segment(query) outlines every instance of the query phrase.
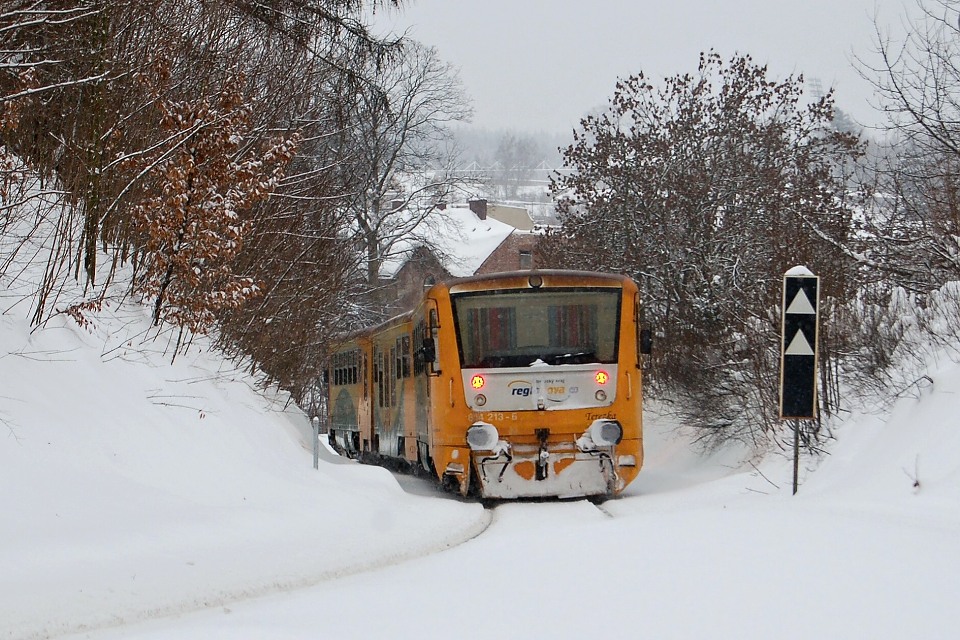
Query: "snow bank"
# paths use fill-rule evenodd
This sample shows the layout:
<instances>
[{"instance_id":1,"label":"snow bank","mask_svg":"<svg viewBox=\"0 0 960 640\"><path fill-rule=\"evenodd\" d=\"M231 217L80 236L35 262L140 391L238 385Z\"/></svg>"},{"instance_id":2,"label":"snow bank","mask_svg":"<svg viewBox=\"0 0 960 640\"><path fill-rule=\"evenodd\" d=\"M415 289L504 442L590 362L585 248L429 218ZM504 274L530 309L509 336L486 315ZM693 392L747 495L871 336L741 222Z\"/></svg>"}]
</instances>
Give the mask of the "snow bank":
<instances>
[{"instance_id":1,"label":"snow bank","mask_svg":"<svg viewBox=\"0 0 960 640\"><path fill-rule=\"evenodd\" d=\"M387 471L325 458L318 471L312 468L311 425L283 394L261 394L245 374L229 368L199 340L171 365L166 338L147 335L147 311L133 304L103 313L90 333L65 316L54 317L45 328L33 331L14 314L0 315L0 481L5 490L0 495L0 638L36 638L139 620L299 587L441 549L474 536L486 526L487 517L479 505L407 495Z\"/></svg>"}]
</instances>

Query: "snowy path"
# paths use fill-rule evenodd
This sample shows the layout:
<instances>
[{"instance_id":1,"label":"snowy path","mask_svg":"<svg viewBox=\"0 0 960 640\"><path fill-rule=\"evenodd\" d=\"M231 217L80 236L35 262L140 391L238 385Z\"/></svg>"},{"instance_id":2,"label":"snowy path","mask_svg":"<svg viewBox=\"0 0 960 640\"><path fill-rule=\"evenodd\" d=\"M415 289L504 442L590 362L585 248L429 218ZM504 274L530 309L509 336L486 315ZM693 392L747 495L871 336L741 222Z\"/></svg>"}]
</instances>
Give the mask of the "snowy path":
<instances>
[{"instance_id":1,"label":"snowy path","mask_svg":"<svg viewBox=\"0 0 960 640\"><path fill-rule=\"evenodd\" d=\"M750 495L741 503L704 507L679 504L667 511L637 496L607 503L621 514L611 519L589 502L503 504L495 508L493 523L483 535L445 552L299 590L219 609L83 637L98 640L175 638L179 640L271 638L456 638L527 637L579 638L610 635L629 629L655 638L949 638L960 621L952 606L954 577L960 566L953 552L957 532L923 533L924 546L915 544L917 528L903 523L879 528L875 519L824 515L817 506L776 498L769 505Z\"/></svg>"}]
</instances>

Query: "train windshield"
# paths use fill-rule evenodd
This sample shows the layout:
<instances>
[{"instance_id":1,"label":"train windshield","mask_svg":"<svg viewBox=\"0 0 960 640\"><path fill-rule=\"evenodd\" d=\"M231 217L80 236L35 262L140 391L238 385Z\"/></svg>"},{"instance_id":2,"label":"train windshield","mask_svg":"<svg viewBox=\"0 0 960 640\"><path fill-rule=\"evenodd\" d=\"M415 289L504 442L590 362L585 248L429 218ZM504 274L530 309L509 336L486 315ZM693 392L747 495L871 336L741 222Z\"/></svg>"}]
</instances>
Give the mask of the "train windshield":
<instances>
[{"instance_id":1,"label":"train windshield","mask_svg":"<svg viewBox=\"0 0 960 640\"><path fill-rule=\"evenodd\" d=\"M465 293L453 296L453 301L461 366L467 368L519 367L540 364L556 365L565 364L611 363L617 359L621 289L570 288L566 289L511 290Z\"/></svg>"}]
</instances>

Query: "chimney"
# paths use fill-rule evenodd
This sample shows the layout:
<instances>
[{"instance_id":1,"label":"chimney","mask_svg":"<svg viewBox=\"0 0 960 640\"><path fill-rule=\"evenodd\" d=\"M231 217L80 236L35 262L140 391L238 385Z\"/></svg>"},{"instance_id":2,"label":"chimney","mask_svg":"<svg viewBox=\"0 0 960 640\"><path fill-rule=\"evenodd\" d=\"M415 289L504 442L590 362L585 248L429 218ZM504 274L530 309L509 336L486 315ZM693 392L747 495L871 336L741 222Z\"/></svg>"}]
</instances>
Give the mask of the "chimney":
<instances>
[{"instance_id":1,"label":"chimney","mask_svg":"<svg viewBox=\"0 0 960 640\"><path fill-rule=\"evenodd\" d=\"M481 220L487 220L487 199L475 199L469 201L469 206L472 212Z\"/></svg>"}]
</instances>

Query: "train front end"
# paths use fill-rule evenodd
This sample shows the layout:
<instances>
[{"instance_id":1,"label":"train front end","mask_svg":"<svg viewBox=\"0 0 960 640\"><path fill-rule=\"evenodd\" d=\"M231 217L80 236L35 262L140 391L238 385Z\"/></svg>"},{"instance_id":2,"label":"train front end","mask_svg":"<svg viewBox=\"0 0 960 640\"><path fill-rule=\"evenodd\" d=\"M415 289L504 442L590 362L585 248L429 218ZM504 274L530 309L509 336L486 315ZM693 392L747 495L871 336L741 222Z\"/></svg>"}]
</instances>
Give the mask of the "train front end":
<instances>
[{"instance_id":1,"label":"train front end","mask_svg":"<svg viewBox=\"0 0 960 640\"><path fill-rule=\"evenodd\" d=\"M451 403L443 418L445 436L434 450L448 466L440 469L465 486L468 480L479 497L497 499L552 497L612 496L622 491L636 476L642 464L642 395L638 347L636 284L627 278L567 272L520 274L491 283L466 281L449 287L450 307L456 337L458 373L451 378ZM465 458L471 464L468 472L463 465Z\"/></svg>"}]
</instances>

